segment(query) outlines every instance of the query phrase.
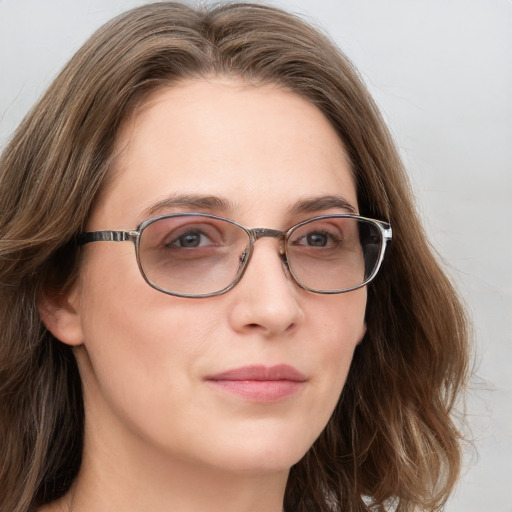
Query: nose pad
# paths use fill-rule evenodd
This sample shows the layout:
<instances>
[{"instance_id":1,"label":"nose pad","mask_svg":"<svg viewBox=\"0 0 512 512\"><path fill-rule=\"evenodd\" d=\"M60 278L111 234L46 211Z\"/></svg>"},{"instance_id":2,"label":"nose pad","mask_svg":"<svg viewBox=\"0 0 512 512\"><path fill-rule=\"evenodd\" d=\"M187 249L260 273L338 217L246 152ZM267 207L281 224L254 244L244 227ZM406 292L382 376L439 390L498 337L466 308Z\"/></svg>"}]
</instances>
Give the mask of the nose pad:
<instances>
[{"instance_id":1,"label":"nose pad","mask_svg":"<svg viewBox=\"0 0 512 512\"><path fill-rule=\"evenodd\" d=\"M246 264L248 256L248 254L247 250L244 250L240 256L239 260L238 271Z\"/></svg>"},{"instance_id":2,"label":"nose pad","mask_svg":"<svg viewBox=\"0 0 512 512\"><path fill-rule=\"evenodd\" d=\"M282 247L280 247L279 253L279 257L283 265L286 274L289 279L295 281L293 275L291 274L287 257ZM248 259L249 255L247 249L241 253L239 260L238 272L248 263Z\"/></svg>"},{"instance_id":3,"label":"nose pad","mask_svg":"<svg viewBox=\"0 0 512 512\"><path fill-rule=\"evenodd\" d=\"M300 321L303 315L298 299L296 284L289 273L286 255L279 250L278 256L281 263L281 270L277 266L275 247L263 247L259 246L250 254L245 250L240 256L240 266L245 265L244 276L233 292L234 304L230 314L230 322L237 332L260 332L267 336L271 336L291 331Z\"/></svg>"},{"instance_id":4,"label":"nose pad","mask_svg":"<svg viewBox=\"0 0 512 512\"><path fill-rule=\"evenodd\" d=\"M282 244L279 250L279 257L281 260L288 276L293 279L293 277L290 273L289 265L286 253L285 254ZM249 255L248 250L244 249L239 258L238 272L247 264Z\"/></svg>"},{"instance_id":5,"label":"nose pad","mask_svg":"<svg viewBox=\"0 0 512 512\"><path fill-rule=\"evenodd\" d=\"M279 254L281 260L288 276L293 279L293 278L290 272L288 260L286 254L281 250Z\"/></svg>"}]
</instances>

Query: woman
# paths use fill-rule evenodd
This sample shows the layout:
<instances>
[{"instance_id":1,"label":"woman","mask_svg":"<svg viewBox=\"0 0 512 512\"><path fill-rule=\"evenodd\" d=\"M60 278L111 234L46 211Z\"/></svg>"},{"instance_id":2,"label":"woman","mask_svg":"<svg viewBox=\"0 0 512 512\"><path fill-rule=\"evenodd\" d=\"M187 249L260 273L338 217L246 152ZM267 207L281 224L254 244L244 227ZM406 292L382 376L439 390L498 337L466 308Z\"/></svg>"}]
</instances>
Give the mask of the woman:
<instances>
[{"instance_id":1,"label":"woman","mask_svg":"<svg viewBox=\"0 0 512 512\"><path fill-rule=\"evenodd\" d=\"M456 481L460 464L459 434L449 415L465 382L467 365L466 319L456 295L433 256L420 226L400 160L377 110L349 61L324 37L295 17L274 8L245 4L198 10L164 1L132 10L104 26L80 49L19 128L2 156L0 180L1 437L0 510L27 511L179 510L340 511L440 509Z\"/></svg>"}]
</instances>

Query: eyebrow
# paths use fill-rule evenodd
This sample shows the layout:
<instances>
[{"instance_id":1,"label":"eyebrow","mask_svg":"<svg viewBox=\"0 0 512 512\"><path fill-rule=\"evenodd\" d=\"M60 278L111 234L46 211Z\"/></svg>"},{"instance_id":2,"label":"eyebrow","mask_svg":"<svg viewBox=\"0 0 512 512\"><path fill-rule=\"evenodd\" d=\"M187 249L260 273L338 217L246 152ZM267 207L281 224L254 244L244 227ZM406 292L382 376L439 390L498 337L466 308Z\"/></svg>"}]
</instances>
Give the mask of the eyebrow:
<instances>
[{"instance_id":1,"label":"eyebrow","mask_svg":"<svg viewBox=\"0 0 512 512\"><path fill-rule=\"evenodd\" d=\"M210 211L220 211L225 212L233 209L233 204L226 199L217 196L190 194L183 195L177 195L166 198L152 205L143 211L144 215L152 215L166 209L181 208L193 210Z\"/></svg>"},{"instance_id":2,"label":"eyebrow","mask_svg":"<svg viewBox=\"0 0 512 512\"><path fill-rule=\"evenodd\" d=\"M169 209L180 208L191 210L223 212L234 211L234 204L228 200L219 196L192 194L171 196L157 202L144 210L143 214L150 216ZM296 202L291 209L291 214L296 214L313 213L333 208L344 210L350 213L356 214L357 210L352 204L341 196L333 195L322 196L302 199Z\"/></svg>"},{"instance_id":3,"label":"eyebrow","mask_svg":"<svg viewBox=\"0 0 512 512\"><path fill-rule=\"evenodd\" d=\"M348 213L357 214L357 209L351 203L341 196L332 195L309 198L300 200L293 206L291 211L295 214L300 213L312 213L333 208L340 209L347 211Z\"/></svg>"}]
</instances>

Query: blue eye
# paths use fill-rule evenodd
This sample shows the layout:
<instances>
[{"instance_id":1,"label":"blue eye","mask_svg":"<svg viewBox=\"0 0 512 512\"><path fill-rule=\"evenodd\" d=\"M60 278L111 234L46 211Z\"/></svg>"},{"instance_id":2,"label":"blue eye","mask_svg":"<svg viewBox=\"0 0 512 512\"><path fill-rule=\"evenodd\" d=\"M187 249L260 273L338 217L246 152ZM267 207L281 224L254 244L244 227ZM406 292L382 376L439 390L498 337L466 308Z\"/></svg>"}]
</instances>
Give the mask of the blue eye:
<instances>
[{"instance_id":1,"label":"blue eye","mask_svg":"<svg viewBox=\"0 0 512 512\"><path fill-rule=\"evenodd\" d=\"M166 244L166 246L171 246L183 248L194 248L201 247L208 244L209 238L199 231L190 231L181 235L177 238Z\"/></svg>"},{"instance_id":2,"label":"blue eye","mask_svg":"<svg viewBox=\"0 0 512 512\"><path fill-rule=\"evenodd\" d=\"M334 247L339 245L341 241L338 237L331 233L324 231L311 231L297 238L293 243L293 245L306 247L317 248L323 248Z\"/></svg>"}]
</instances>

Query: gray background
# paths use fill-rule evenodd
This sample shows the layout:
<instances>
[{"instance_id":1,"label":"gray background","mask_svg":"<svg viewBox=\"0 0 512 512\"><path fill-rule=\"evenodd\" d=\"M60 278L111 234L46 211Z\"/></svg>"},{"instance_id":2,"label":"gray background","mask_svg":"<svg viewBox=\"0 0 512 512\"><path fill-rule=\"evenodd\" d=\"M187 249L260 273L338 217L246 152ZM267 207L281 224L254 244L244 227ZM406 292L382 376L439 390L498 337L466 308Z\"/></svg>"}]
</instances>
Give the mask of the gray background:
<instances>
[{"instance_id":1,"label":"gray background","mask_svg":"<svg viewBox=\"0 0 512 512\"><path fill-rule=\"evenodd\" d=\"M388 121L408 168L426 226L450 274L460 290L474 319L476 344L475 357L477 371L467 403L474 449L467 447L465 474L447 508L447 512L512 512L512 274L510 267L512 260L512 1L507 0L275 0L270 2L306 16L329 33L355 62ZM0 0L0 148L4 145L19 121L71 55L95 28L118 12L145 2L133 0Z\"/></svg>"}]
</instances>

